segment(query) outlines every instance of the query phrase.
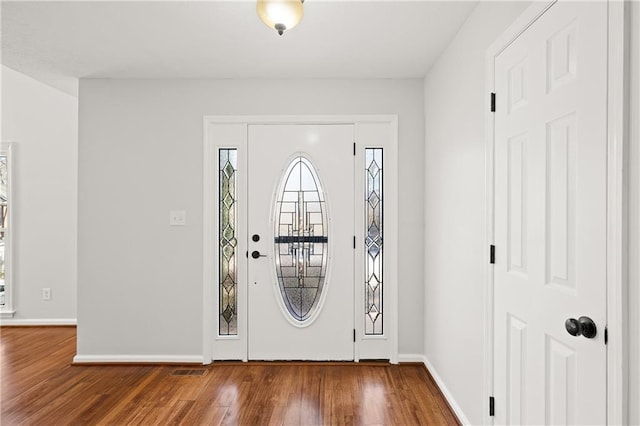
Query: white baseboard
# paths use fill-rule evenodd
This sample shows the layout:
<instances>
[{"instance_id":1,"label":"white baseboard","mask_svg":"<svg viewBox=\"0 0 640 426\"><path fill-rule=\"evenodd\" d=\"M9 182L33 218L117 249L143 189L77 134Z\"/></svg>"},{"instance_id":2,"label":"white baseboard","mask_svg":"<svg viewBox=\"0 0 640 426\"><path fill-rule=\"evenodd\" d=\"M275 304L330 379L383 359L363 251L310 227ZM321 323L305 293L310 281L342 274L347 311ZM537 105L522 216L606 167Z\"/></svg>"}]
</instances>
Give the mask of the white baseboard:
<instances>
[{"instance_id":1,"label":"white baseboard","mask_svg":"<svg viewBox=\"0 0 640 426\"><path fill-rule=\"evenodd\" d=\"M424 355L420 354L398 354L398 362L401 363L424 363Z\"/></svg>"},{"instance_id":2,"label":"white baseboard","mask_svg":"<svg viewBox=\"0 0 640 426\"><path fill-rule=\"evenodd\" d=\"M0 326L72 326L77 325L77 319L2 319L0 322Z\"/></svg>"},{"instance_id":3,"label":"white baseboard","mask_svg":"<svg viewBox=\"0 0 640 426\"><path fill-rule=\"evenodd\" d=\"M425 366L435 381L437 385L440 389L445 398L457 416L459 421L464 425L470 425L471 423L464 413L459 405L453 397L453 396L444 383L442 379L439 375L436 370L426 357L421 355L423 361Z\"/></svg>"},{"instance_id":4,"label":"white baseboard","mask_svg":"<svg viewBox=\"0 0 640 426\"><path fill-rule=\"evenodd\" d=\"M140 363L161 364L165 363L186 364L203 364L203 359L202 355L76 355L73 359L73 363L77 364L104 363L110 364L127 363Z\"/></svg>"}]
</instances>

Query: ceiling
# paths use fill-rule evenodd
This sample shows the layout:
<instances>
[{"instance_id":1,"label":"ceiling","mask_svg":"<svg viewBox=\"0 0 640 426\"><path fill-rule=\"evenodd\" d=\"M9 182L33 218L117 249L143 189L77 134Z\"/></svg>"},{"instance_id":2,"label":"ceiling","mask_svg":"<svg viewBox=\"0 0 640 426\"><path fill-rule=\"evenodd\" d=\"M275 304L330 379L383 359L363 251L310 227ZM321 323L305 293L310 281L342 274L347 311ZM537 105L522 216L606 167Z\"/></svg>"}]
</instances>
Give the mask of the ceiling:
<instances>
[{"instance_id":1,"label":"ceiling","mask_svg":"<svg viewBox=\"0 0 640 426\"><path fill-rule=\"evenodd\" d=\"M304 5L305 15L300 25L281 36L264 26L255 13L255 1L234 0L220 1L67 1L1 1L2 64L72 94L77 94L77 78L134 78L235 79L262 78L268 79L385 78L422 78L471 12L477 2L453 1L349 1L307 0Z\"/></svg>"}]
</instances>

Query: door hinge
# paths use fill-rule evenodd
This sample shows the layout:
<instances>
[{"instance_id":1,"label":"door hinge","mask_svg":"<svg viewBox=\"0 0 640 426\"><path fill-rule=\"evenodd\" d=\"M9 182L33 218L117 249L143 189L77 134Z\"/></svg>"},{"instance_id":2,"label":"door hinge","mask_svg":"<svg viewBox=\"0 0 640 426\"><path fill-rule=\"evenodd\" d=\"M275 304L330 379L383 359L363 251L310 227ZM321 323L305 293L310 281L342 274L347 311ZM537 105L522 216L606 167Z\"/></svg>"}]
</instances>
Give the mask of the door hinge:
<instances>
[{"instance_id":1,"label":"door hinge","mask_svg":"<svg viewBox=\"0 0 640 426\"><path fill-rule=\"evenodd\" d=\"M356 153L356 142L354 142L353 145L353 154L355 157Z\"/></svg>"},{"instance_id":2,"label":"door hinge","mask_svg":"<svg viewBox=\"0 0 640 426\"><path fill-rule=\"evenodd\" d=\"M495 264L495 247L494 245L490 245L490 264Z\"/></svg>"},{"instance_id":3,"label":"door hinge","mask_svg":"<svg viewBox=\"0 0 640 426\"><path fill-rule=\"evenodd\" d=\"M489 416L494 416L495 414L495 401L493 396L490 396L489 399Z\"/></svg>"},{"instance_id":4,"label":"door hinge","mask_svg":"<svg viewBox=\"0 0 640 426\"><path fill-rule=\"evenodd\" d=\"M496 110L496 94L492 92L491 95L490 111L493 112L497 111Z\"/></svg>"},{"instance_id":5,"label":"door hinge","mask_svg":"<svg viewBox=\"0 0 640 426\"><path fill-rule=\"evenodd\" d=\"M356 331L357 330L353 329L353 341L355 344L356 340Z\"/></svg>"},{"instance_id":6,"label":"door hinge","mask_svg":"<svg viewBox=\"0 0 640 426\"><path fill-rule=\"evenodd\" d=\"M355 250L356 246L356 236L353 236L353 247Z\"/></svg>"},{"instance_id":7,"label":"door hinge","mask_svg":"<svg viewBox=\"0 0 640 426\"><path fill-rule=\"evenodd\" d=\"M604 344L607 345L608 341L608 326L605 326L604 335Z\"/></svg>"}]
</instances>

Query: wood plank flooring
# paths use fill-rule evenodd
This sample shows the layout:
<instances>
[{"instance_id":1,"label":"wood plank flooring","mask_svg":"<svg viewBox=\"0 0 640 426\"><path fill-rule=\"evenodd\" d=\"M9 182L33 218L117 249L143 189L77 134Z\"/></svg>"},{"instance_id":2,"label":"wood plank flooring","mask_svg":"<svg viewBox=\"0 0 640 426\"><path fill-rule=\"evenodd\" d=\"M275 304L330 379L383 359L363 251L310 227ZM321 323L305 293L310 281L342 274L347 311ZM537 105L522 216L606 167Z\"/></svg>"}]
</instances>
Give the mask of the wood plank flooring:
<instances>
[{"instance_id":1,"label":"wood plank flooring","mask_svg":"<svg viewBox=\"0 0 640 426\"><path fill-rule=\"evenodd\" d=\"M208 366L137 365L81 366L70 365L75 352L76 329L72 327L1 327L0 332L0 406L0 422L3 426L16 425L84 425L105 424L174 425L414 425L459 424L427 372L419 365L300 363L217 363ZM184 369L205 370L203 376L173 376L174 371Z\"/></svg>"}]
</instances>

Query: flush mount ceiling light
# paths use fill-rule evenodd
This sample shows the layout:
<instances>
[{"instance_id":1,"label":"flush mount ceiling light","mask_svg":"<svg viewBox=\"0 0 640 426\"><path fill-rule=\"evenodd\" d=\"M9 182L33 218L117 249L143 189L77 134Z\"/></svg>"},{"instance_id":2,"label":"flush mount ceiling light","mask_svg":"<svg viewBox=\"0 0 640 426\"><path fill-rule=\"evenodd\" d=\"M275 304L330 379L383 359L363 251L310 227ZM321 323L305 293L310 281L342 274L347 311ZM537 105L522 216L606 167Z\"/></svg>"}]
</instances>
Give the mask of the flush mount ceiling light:
<instances>
[{"instance_id":1,"label":"flush mount ceiling light","mask_svg":"<svg viewBox=\"0 0 640 426\"><path fill-rule=\"evenodd\" d=\"M268 27L276 30L280 36L286 31L296 26L301 20L303 16L303 8L302 4L305 0L257 0L257 13L260 18Z\"/></svg>"}]
</instances>

